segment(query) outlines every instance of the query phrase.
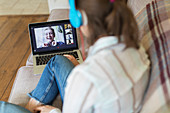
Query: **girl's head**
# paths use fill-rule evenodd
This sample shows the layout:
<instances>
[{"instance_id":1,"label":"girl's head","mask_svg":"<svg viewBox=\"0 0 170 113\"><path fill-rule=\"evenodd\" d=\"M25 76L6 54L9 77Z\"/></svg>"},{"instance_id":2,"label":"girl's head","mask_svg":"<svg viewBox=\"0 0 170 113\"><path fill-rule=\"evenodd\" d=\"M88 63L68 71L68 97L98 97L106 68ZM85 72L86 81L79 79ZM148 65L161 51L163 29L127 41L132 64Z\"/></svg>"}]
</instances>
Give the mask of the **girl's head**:
<instances>
[{"instance_id":1,"label":"girl's head","mask_svg":"<svg viewBox=\"0 0 170 113\"><path fill-rule=\"evenodd\" d=\"M82 31L87 33L88 41L90 45L94 44L96 40L103 36L117 36L119 41L119 43L125 43L126 45L126 47L133 47L138 48L138 30L137 25L132 12L131 11L127 6L125 0L75 0L75 5L77 10L79 10L82 14L82 12L86 14L81 16L83 16L87 15L87 19L88 21L87 25L85 25L81 26Z\"/></svg>"}]
</instances>

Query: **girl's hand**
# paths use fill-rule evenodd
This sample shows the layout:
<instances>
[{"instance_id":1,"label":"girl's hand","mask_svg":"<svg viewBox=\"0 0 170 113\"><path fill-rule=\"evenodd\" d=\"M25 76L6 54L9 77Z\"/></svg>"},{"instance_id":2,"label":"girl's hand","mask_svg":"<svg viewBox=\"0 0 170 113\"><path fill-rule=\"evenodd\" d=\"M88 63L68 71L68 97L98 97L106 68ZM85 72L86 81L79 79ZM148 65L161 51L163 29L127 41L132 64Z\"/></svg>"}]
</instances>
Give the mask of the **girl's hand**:
<instances>
[{"instance_id":1,"label":"girl's hand","mask_svg":"<svg viewBox=\"0 0 170 113\"><path fill-rule=\"evenodd\" d=\"M41 106L37 107L34 109L35 113L39 112L42 113L49 113L51 110L56 109L55 107L47 105L43 105L45 106Z\"/></svg>"},{"instance_id":2,"label":"girl's hand","mask_svg":"<svg viewBox=\"0 0 170 113\"><path fill-rule=\"evenodd\" d=\"M76 67L79 63L75 58L74 56L70 55L65 55L63 56L67 57Z\"/></svg>"}]
</instances>

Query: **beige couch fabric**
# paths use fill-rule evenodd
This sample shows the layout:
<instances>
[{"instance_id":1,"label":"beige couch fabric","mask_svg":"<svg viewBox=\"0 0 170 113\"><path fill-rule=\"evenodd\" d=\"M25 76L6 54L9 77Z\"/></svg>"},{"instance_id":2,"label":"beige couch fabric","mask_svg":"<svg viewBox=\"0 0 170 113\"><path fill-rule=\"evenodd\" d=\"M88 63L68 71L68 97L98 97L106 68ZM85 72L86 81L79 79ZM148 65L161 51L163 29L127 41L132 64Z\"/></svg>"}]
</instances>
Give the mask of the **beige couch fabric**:
<instances>
[{"instance_id":1,"label":"beige couch fabric","mask_svg":"<svg viewBox=\"0 0 170 113\"><path fill-rule=\"evenodd\" d=\"M13 85L13 87L11 91L10 98L9 96L8 102L16 104L21 106L25 106L29 99L29 96L28 98L27 93L31 92L36 86L40 77L41 76L34 76L33 71L33 67L31 66L25 66L23 67L22 67L18 70L17 75L15 79L15 81Z\"/></svg>"},{"instance_id":2,"label":"beige couch fabric","mask_svg":"<svg viewBox=\"0 0 170 113\"><path fill-rule=\"evenodd\" d=\"M139 13L139 11L141 11L146 5L147 4L151 2L152 1L154 0L128 0L128 4L129 6L132 10L134 14L135 15Z\"/></svg>"},{"instance_id":3,"label":"beige couch fabric","mask_svg":"<svg viewBox=\"0 0 170 113\"><path fill-rule=\"evenodd\" d=\"M68 0L48 0L49 12L51 13L52 10L57 9L69 9L69 5Z\"/></svg>"}]
</instances>

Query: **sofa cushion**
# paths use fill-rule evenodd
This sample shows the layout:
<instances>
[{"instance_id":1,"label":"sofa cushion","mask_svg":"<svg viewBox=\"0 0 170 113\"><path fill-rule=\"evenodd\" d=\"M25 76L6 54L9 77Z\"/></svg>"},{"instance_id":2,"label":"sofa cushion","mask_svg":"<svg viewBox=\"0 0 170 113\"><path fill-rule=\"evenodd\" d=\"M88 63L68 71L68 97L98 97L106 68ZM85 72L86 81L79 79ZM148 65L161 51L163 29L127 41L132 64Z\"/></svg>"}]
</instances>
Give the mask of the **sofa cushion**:
<instances>
[{"instance_id":1,"label":"sofa cushion","mask_svg":"<svg viewBox=\"0 0 170 113\"><path fill-rule=\"evenodd\" d=\"M165 105L168 104L169 106L170 98L170 37L170 1L168 0L153 0L153 1L149 3L141 10L140 10L136 16L136 19L139 27L140 35L139 39L147 51L150 57L151 61L151 74L149 87L145 97L143 109L142 109L141 113L155 113ZM142 0L138 0L136 1L140 1Z\"/></svg>"},{"instance_id":2,"label":"sofa cushion","mask_svg":"<svg viewBox=\"0 0 170 113\"><path fill-rule=\"evenodd\" d=\"M151 2L152 1L154 0L128 0L128 4L129 6L132 10L134 14L135 15L143 9L146 5L147 4Z\"/></svg>"},{"instance_id":3,"label":"sofa cushion","mask_svg":"<svg viewBox=\"0 0 170 113\"><path fill-rule=\"evenodd\" d=\"M29 99L29 96L28 98L27 93L31 92L36 86L40 77L41 76L34 76L33 73L33 67L31 66L25 66L23 67L22 67L18 70L17 75L14 82L13 87L11 91L10 98L9 96L8 102L16 104L21 106L25 106Z\"/></svg>"}]
</instances>

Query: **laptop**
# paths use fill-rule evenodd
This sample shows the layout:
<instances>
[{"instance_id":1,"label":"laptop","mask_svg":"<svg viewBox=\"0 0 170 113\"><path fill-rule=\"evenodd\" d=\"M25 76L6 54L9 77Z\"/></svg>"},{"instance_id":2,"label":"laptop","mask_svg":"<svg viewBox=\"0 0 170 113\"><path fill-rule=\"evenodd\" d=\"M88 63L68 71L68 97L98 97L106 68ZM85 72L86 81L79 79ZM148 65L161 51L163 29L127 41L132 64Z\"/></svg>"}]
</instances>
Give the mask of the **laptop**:
<instances>
[{"instance_id":1,"label":"laptop","mask_svg":"<svg viewBox=\"0 0 170 113\"><path fill-rule=\"evenodd\" d=\"M50 59L56 55L63 55L65 54L72 55L77 59L79 63L82 63L83 61L81 53L78 46L78 41L77 36L76 29L72 27L69 20L60 20L58 21L45 22L37 23L33 23L29 24L29 32L31 45L32 49L33 59L33 67L34 73L35 75L42 74L42 73L46 65Z\"/></svg>"}]
</instances>

